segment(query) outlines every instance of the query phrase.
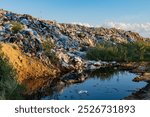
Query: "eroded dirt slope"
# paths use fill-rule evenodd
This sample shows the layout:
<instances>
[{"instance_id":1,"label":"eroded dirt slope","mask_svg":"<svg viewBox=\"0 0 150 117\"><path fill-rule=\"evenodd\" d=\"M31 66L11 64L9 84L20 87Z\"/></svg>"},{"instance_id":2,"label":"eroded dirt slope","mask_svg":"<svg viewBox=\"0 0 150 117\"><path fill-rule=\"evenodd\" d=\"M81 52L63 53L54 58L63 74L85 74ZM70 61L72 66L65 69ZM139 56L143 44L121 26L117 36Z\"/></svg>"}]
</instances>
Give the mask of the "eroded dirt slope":
<instances>
[{"instance_id":1,"label":"eroded dirt slope","mask_svg":"<svg viewBox=\"0 0 150 117\"><path fill-rule=\"evenodd\" d=\"M29 57L22 52L16 44L5 43L1 43L2 47L2 52L4 53L5 57L7 57L10 64L12 64L12 66L16 69L18 77L18 80L20 83L27 79L35 79L45 77L53 78L58 74L59 70L55 68L50 68L46 66L39 60L35 58L31 57Z\"/></svg>"}]
</instances>

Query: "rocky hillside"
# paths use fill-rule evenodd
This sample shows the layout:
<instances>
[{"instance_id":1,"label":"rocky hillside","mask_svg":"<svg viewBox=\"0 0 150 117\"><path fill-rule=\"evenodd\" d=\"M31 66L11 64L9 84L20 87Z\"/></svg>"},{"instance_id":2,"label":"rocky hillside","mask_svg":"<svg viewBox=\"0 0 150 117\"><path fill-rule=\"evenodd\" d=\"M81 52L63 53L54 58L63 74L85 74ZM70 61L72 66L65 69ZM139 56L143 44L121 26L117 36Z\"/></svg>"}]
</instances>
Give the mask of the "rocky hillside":
<instances>
[{"instance_id":1,"label":"rocky hillside","mask_svg":"<svg viewBox=\"0 0 150 117\"><path fill-rule=\"evenodd\" d=\"M0 41L4 43L12 43L16 45L24 55L23 58L35 58L42 63L47 67L51 68L55 66L59 66L59 67L62 71L79 70L85 67L92 65L99 66L103 64L103 65L107 65L107 63L103 62L99 62L87 61L83 60L83 59L86 54L86 52L82 51L87 49L87 48L95 46L97 43L101 43L108 42L113 44L134 42L137 41L146 41L147 39L142 37L137 33L129 31L120 30L112 28L110 29L99 27L101 28L87 27L79 25L69 24L64 24L58 23L54 21L47 21L32 17L32 16L24 14L24 15L14 13L0 9ZM11 48L6 46L5 51L6 55L11 49ZM8 53L8 55L11 60L11 53L10 51L10 56ZM39 70L37 65L34 66ZM20 56L21 55L16 55L16 57ZM15 63L12 60L11 63ZM24 67L21 68L24 69ZM14 58L17 59L19 58ZM113 64L115 63L110 63ZM26 77L28 76L27 74Z\"/></svg>"}]
</instances>

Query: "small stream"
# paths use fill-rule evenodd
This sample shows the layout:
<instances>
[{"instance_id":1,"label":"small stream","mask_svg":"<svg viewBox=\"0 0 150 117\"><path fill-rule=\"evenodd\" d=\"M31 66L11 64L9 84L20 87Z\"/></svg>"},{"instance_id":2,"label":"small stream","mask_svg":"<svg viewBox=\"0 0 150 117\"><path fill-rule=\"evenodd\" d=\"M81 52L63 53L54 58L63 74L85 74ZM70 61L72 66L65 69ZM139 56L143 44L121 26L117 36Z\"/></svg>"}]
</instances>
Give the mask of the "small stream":
<instances>
[{"instance_id":1,"label":"small stream","mask_svg":"<svg viewBox=\"0 0 150 117\"><path fill-rule=\"evenodd\" d=\"M40 99L45 100L53 100L51 99L58 100L118 100L123 99L128 96L137 91L145 86L146 86L147 83L143 82L138 82L140 83L134 82L131 80L137 76L137 75L133 73L131 73L127 71L109 70L98 70L94 71L90 71L85 73L88 74L88 78L84 81L79 83L71 84L67 84L63 82L60 80L56 82L51 86L47 89L47 91L43 93L41 93Z\"/></svg>"}]
</instances>

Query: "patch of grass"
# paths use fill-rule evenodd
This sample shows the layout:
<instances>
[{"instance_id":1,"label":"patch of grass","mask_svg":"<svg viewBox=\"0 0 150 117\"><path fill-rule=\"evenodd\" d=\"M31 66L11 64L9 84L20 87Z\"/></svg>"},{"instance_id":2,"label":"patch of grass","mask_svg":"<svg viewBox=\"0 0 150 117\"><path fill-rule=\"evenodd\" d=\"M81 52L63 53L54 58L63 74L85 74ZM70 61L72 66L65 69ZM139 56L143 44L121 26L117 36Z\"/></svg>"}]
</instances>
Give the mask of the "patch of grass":
<instances>
[{"instance_id":1,"label":"patch of grass","mask_svg":"<svg viewBox=\"0 0 150 117\"><path fill-rule=\"evenodd\" d=\"M12 31L13 33L17 33L23 29L25 27L19 22L11 22L12 26Z\"/></svg>"},{"instance_id":2,"label":"patch of grass","mask_svg":"<svg viewBox=\"0 0 150 117\"><path fill-rule=\"evenodd\" d=\"M95 60L110 61L127 62L132 62L132 61L136 62L141 61L150 61L150 43L148 42L134 42L136 43L121 44L115 45L107 43L101 44L99 44L95 47L89 49L87 53L87 58L91 60Z\"/></svg>"},{"instance_id":3,"label":"patch of grass","mask_svg":"<svg viewBox=\"0 0 150 117\"><path fill-rule=\"evenodd\" d=\"M49 39L45 39L47 40L43 42L42 47L43 45L44 54L49 58L52 63L56 64L58 61L58 59L55 53L51 51L55 46L53 42L52 44L52 41Z\"/></svg>"}]
</instances>

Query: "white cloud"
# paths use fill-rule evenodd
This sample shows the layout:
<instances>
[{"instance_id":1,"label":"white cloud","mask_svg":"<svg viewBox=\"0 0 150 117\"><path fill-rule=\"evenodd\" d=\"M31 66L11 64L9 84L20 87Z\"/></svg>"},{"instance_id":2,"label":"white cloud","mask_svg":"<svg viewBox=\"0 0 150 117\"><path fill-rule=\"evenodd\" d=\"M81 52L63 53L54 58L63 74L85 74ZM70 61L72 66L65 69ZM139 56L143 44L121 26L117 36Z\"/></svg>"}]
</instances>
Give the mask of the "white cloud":
<instances>
[{"instance_id":1,"label":"white cloud","mask_svg":"<svg viewBox=\"0 0 150 117\"><path fill-rule=\"evenodd\" d=\"M142 23L144 24L140 23L142 24L138 23L132 23L134 24L129 23L125 23L119 22L120 23L116 22L107 22L102 25L103 27L112 28L122 29L127 31L131 30L132 31L137 32L144 37L150 37L150 23Z\"/></svg>"}]
</instances>

